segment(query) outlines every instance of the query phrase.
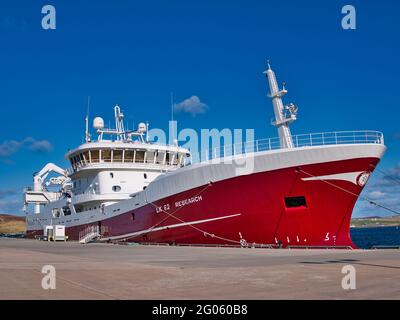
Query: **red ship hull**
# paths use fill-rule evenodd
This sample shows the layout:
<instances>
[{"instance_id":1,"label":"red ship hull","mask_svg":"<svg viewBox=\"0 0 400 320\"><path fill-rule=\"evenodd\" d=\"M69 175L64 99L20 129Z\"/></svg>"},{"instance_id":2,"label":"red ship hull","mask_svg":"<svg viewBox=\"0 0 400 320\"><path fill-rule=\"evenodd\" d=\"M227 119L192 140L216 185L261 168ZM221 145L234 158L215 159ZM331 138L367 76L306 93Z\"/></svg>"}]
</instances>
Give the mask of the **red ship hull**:
<instances>
[{"instance_id":1,"label":"red ship hull","mask_svg":"<svg viewBox=\"0 0 400 320\"><path fill-rule=\"evenodd\" d=\"M356 247L350 237L350 221L354 206L363 187L359 184L343 180L311 180L306 178L354 172L372 172L380 159L371 157L298 166L235 177L199 187L171 196L131 211L93 223L103 228L102 240L179 244L230 245L241 245L245 244L291 246ZM65 228L69 239L78 240L80 232L90 225L87 224ZM288 206L284 198L303 197L305 202ZM44 234L42 229L27 232L28 237Z\"/></svg>"}]
</instances>

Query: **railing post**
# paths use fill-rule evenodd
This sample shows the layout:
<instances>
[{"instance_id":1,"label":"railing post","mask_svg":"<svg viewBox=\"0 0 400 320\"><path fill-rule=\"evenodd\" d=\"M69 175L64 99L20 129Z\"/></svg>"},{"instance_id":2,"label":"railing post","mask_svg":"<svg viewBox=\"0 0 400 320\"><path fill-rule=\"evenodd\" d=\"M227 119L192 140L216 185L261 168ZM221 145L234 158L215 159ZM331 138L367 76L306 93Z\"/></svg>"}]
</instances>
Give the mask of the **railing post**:
<instances>
[{"instance_id":1,"label":"railing post","mask_svg":"<svg viewBox=\"0 0 400 320\"><path fill-rule=\"evenodd\" d=\"M271 145L271 138L269 138L268 141L269 150L272 150Z\"/></svg>"}]
</instances>

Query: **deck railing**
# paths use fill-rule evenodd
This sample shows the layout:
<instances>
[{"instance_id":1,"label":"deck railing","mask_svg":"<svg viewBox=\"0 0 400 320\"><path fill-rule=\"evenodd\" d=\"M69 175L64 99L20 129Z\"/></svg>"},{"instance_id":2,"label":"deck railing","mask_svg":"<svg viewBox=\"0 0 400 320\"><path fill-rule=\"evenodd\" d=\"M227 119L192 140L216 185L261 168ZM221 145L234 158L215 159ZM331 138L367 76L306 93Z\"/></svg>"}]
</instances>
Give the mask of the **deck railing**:
<instances>
[{"instance_id":1,"label":"deck railing","mask_svg":"<svg viewBox=\"0 0 400 320\"><path fill-rule=\"evenodd\" d=\"M346 144L384 144L384 137L382 132L365 130L363 131L345 131L333 132L315 133L295 135L292 136L293 146L297 148L313 146ZM182 165L189 165L196 162L206 161L238 155L266 151L281 149L281 142L279 137L273 137L275 138L270 138L233 144L210 149L202 150L194 157L192 149L192 156L184 159ZM105 162L90 164L84 162L80 162L75 169L71 168L67 169L69 175L72 173L88 166L97 164L104 165L104 163L112 165L115 163L113 162ZM155 164L149 163L142 163L143 166L150 166Z\"/></svg>"},{"instance_id":2,"label":"deck railing","mask_svg":"<svg viewBox=\"0 0 400 320\"><path fill-rule=\"evenodd\" d=\"M294 148L328 145L351 144L384 144L384 138L383 133L376 131L367 131L346 131L334 132L314 133L297 135L293 135L292 138ZM282 149L280 138L276 137L275 138L271 138L252 141L229 145L225 145L217 148L209 149L205 150L200 153L200 161L205 161L243 154ZM192 158L188 159L186 164L190 164L194 161Z\"/></svg>"}]
</instances>

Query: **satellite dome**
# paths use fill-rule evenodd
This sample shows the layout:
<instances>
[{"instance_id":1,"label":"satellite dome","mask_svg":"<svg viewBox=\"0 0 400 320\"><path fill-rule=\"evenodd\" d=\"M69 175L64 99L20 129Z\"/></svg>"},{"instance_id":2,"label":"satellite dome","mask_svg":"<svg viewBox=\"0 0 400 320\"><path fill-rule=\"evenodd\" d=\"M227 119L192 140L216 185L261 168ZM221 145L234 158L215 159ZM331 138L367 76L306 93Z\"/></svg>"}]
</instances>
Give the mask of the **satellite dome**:
<instances>
[{"instance_id":1,"label":"satellite dome","mask_svg":"<svg viewBox=\"0 0 400 320\"><path fill-rule=\"evenodd\" d=\"M138 128L138 132L142 133L147 131L147 125L144 123L139 123Z\"/></svg>"},{"instance_id":2,"label":"satellite dome","mask_svg":"<svg viewBox=\"0 0 400 320\"><path fill-rule=\"evenodd\" d=\"M104 120L100 117L96 117L93 121L93 125L94 129L100 130L104 129Z\"/></svg>"}]
</instances>

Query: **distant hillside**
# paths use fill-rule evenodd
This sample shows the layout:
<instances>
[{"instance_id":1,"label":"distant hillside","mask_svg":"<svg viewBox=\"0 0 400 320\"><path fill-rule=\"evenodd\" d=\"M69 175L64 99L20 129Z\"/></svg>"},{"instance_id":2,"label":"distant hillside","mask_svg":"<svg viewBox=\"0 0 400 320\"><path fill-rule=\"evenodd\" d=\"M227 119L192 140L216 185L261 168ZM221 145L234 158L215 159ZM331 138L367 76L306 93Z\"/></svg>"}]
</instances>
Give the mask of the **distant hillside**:
<instances>
[{"instance_id":1,"label":"distant hillside","mask_svg":"<svg viewBox=\"0 0 400 320\"><path fill-rule=\"evenodd\" d=\"M400 216L388 217L378 217L374 217L356 218L352 219L351 224L352 227L369 227L388 226L400 226Z\"/></svg>"},{"instance_id":2,"label":"distant hillside","mask_svg":"<svg viewBox=\"0 0 400 320\"><path fill-rule=\"evenodd\" d=\"M13 233L25 233L26 229L25 221L25 217L9 215L5 214L0 214L0 233L6 234Z\"/></svg>"}]
</instances>

